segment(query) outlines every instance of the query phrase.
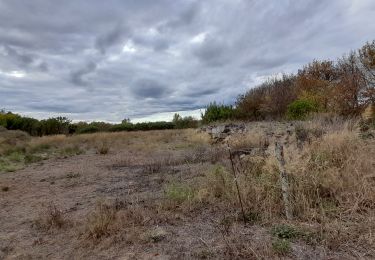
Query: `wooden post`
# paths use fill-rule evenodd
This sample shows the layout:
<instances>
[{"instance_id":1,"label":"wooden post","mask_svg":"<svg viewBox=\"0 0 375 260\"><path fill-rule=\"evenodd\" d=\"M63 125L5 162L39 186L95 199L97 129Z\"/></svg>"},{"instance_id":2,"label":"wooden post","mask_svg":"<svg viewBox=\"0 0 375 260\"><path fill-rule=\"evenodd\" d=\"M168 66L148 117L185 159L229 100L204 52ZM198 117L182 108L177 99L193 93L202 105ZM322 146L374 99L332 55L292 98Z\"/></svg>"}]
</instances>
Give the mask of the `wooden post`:
<instances>
[{"instance_id":1,"label":"wooden post","mask_svg":"<svg viewBox=\"0 0 375 260\"><path fill-rule=\"evenodd\" d=\"M237 176L234 164L234 159L232 154L231 149L228 143L227 143L229 154L229 158L231 163L232 169L233 174L236 187L238 195L238 197L240 205L243 218L244 224L246 224L246 217L244 209L241 195L238 183Z\"/></svg>"},{"instance_id":2,"label":"wooden post","mask_svg":"<svg viewBox=\"0 0 375 260\"><path fill-rule=\"evenodd\" d=\"M285 162L284 155L283 146L280 142L276 142L275 145L275 149L276 157L279 163L280 175L281 186L284 205L285 209L285 213L288 220L291 220L293 217L291 205L289 199L289 186L287 173L285 167Z\"/></svg>"}]
</instances>

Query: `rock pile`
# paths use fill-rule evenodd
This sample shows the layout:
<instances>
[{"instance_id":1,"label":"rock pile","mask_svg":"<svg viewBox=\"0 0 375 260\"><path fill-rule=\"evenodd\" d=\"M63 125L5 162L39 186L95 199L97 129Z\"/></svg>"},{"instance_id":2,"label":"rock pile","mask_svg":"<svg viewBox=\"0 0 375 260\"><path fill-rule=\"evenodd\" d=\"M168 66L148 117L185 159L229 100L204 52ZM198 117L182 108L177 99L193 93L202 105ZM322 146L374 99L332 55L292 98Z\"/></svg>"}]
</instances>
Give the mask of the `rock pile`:
<instances>
[{"instance_id":1,"label":"rock pile","mask_svg":"<svg viewBox=\"0 0 375 260\"><path fill-rule=\"evenodd\" d=\"M224 140L229 136L232 134L237 133L243 133L247 130L245 124L237 124L229 123L231 124L222 125L218 125L202 127L200 131L208 133L211 137L213 139L217 142L223 141Z\"/></svg>"}]
</instances>

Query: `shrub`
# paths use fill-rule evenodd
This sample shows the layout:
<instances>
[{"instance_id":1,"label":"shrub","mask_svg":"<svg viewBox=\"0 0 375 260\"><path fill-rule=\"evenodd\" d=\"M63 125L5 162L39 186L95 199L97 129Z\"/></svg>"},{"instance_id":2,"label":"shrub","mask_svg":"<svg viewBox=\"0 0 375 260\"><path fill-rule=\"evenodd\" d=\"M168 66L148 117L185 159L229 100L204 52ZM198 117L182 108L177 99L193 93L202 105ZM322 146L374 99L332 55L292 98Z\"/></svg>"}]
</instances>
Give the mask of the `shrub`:
<instances>
[{"instance_id":1,"label":"shrub","mask_svg":"<svg viewBox=\"0 0 375 260\"><path fill-rule=\"evenodd\" d=\"M110 149L108 145L104 144L103 144L101 145L97 148L97 149L96 153L99 154L103 155L108 154L108 153Z\"/></svg>"},{"instance_id":2,"label":"shrub","mask_svg":"<svg viewBox=\"0 0 375 260\"><path fill-rule=\"evenodd\" d=\"M186 117L182 117L178 114L176 113L174 116L172 121L175 126L176 129L194 128L196 128L198 127L198 120L197 120L190 116Z\"/></svg>"},{"instance_id":3,"label":"shrub","mask_svg":"<svg viewBox=\"0 0 375 260\"><path fill-rule=\"evenodd\" d=\"M61 228L65 225L67 224L67 220L64 218L64 214L62 210L58 209L55 204L52 204L48 206L48 207L45 211L41 213L39 218L35 220L35 223L36 227L46 230L48 230L52 228L56 228L60 229Z\"/></svg>"},{"instance_id":4,"label":"shrub","mask_svg":"<svg viewBox=\"0 0 375 260\"><path fill-rule=\"evenodd\" d=\"M193 199L194 195L193 189L189 186L185 184L179 183L170 183L170 184L166 186L165 191L166 197L177 204L181 204L186 201L189 201Z\"/></svg>"},{"instance_id":5,"label":"shrub","mask_svg":"<svg viewBox=\"0 0 375 260\"><path fill-rule=\"evenodd\" d=\"M277 225L273 227L272 232L273 236L274 236L280 239L292 239L296 238L299 234L298 230L291 226L283 224L279 225Z\"/></svg>"},{"instance_id":6,"label":"shrub","mask_svg":"<svg viewBox=\"0 0 375 260\"><path fill-rule=\"evenodd\" d=\"M284 255L288 254L291 250L291 246L290 241L289 241L285 239L277 239L272 242L272 247L275 252L280 255Z\"/></svg>"},{"instance_id":7,"label":"shrub","mask_svg":"<svg viewBox=\"0 0 375 260\"><path fill-rule=\"evenodd\" d=\"M40 156L31 154L26 154L24 158L25 162L25 164L29 164L37 162L42 160L44 159Z\"/></svg>"},{"instance_id":8,"label":"shrub","mask_svg":"<svg viewBox=\"0 0 375 260\"><path fill-rule=\"evenodd\" d=\"M232 118L234 114L234 110L232 106L230 105L226 105L222 104L220 105L215 102L209 104L206 108L205 112L201 114L203 124L204 123L209 123L221 120L226 120Z\"/></svg>"},{"instance_id":9,"label":"shrub","mask_svg":"<svg viewBox=\"0 0 375 260\"><path fill-rule=\"evenodd\" d=\"M287 117L292 120L302 120L306 119L308 115L314 112L318 112L318 105L314 101L306 100L296 100L289 105L287 111Z\"/></svg>"},{"instance_id":10,"label":"shrub","mask_svg":"<svg viewBox=\"0 0 375 260\"><path fill-rule=\"evenodd\" d=\"M91 133L95 133L99 131L99 128L95 126L91 125L89 125L89 126L81 128L78 128L76 131L77 134L84 134Z\"/></svg>"},{"instance_id":11,"label":"shrub","mask_svg":"<svg viewBox=\"0 0 375 260\"><path fill-rule=\"evenodd\" d=\"M86 229L87 235L89 238L98 239L104 236L109 235L110 227L113 223L115 219L116 215L116 210L111 206L101 201L99 201L96 206L95 210L90 214L89 214L87 218Z\"/></svg>"}]
</instances>

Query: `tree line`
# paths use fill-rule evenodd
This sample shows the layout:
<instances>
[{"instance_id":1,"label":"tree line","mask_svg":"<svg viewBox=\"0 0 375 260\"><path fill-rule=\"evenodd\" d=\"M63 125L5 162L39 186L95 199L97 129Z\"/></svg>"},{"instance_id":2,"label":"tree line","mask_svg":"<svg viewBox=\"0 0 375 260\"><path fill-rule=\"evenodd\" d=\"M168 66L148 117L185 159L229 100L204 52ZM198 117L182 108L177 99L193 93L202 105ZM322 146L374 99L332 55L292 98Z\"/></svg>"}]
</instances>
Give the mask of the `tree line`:
<instances>
[{"instance_id":1,"label":"tree line","mask_svg":"<svg viewBox=\"0 0 375 260\"><path fill-rule=\"evenodd\" d=\"M62 134L68 135L69 134L80 134L100 132L136 131L160 130L167 129L171 129L194 128L198 126L198 121L192 117L182 117L178 114L174 115L172 122L161 121L157 122L151 122L131 123L129 119L124 120L119 124L113 124L105 122L78 122L74 123L66 117L57 117L41 120L39 120L29 117L22 116L14 113L1 110L0 113L0 126L4 127L9 130L19 130L24 131L33 136L38 136Z\"/></svg>"}]
</instances>

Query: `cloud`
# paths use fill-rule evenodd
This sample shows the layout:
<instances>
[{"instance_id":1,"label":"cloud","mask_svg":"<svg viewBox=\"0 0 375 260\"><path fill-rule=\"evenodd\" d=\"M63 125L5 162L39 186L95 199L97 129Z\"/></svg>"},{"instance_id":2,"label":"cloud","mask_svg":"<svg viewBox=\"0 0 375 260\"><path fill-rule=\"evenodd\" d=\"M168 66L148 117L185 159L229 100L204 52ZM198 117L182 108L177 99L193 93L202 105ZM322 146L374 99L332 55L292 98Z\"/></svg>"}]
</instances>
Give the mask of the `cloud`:
<instances>
[{"instance_id":1,"label":"cloud","mask_svg":"<svg viewBox=\"0 0 375 260\"><path fill-rule=\"evenodd\" d=\"M200 109L212 101L233 103L238 95L257 84L267 76L282 72L293 72L312 59L333 59L374 39L375 31L375 2L368 0L297 1L217 0L152 1L146 0L94 0L90 1L70 0L55 2L42 0L26 1L22 0L0 1L0 94L2 98L1 107L32 116L43 117L64 115L76 120L96 120L119 121L128 116L132 119L158 117L155 113L168 113Z\"/></svg>"},{"instance_id":2,"label":"cloud","mask_svg":"<svg viewBox=\"0 0 375 260\"><path fill-rule=\"evenodd\" d=\"M97 37L95 43L95 47L103 54L105 54L106 50L112 46L121 42L122 39L128 34L129 34L129 30L122 25L118 24L117 24L107 32Z\"/></svg>"},{"instance_id":3,"label":"cloud","mask_svg":"<svg viewBox=\"0 0 375 260\"><path fill-rule=\"evenodd\" d=\"M136 81L132 89L133 94L134 93L136 97L141 98L160 98L166 93L168 88L164 85L159 82L156 81L151 79L141 79Z\"/></svg>"},{"instance_id":4,"label":"cloud","mask_svg":"<svg viewBox=\"0 0 375 260\"><path fill-rule=\"evenodd\" d=\"M211 36L205 38L202 43L197 46L194 46L193 50L193 54L204 64L208 66L221 66L230 62L230 47L225 42L221 40L215 39Z\"/></svg>"},{"instance_id":5,"label":"cloud","mask_svg":"<svg viewBox=\"0 0 375 260\"><path fill-rule=\"evenodd\" d=\"M84 86L88 84L88 82L83 78L87 75L91 73L96 70L97 66L95 62L90 61L85 64L85 66L77 70L71 72L70 76L70 80L73 84L78 85Z\"/></svg>"}]
</instances>

